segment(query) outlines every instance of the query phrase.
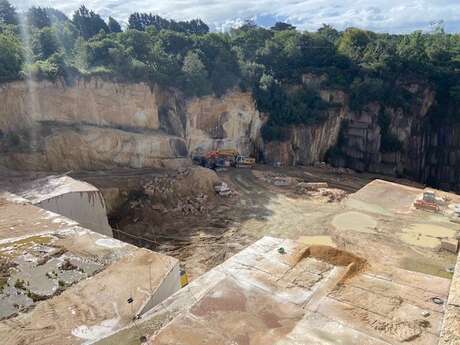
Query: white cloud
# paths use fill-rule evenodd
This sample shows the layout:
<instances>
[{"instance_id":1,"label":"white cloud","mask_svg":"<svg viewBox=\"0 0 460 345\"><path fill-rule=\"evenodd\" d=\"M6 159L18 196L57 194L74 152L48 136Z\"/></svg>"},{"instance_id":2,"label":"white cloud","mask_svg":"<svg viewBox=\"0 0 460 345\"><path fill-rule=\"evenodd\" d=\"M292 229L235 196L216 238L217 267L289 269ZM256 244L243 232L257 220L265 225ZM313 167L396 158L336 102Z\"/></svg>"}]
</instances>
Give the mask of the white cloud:
<instances>
[{"instance_id":1,"label":"white cloud","mask_svg":"<svg viewBox=\"0 0 460 345\"><path fill-rule=\"evenodd\" d=\"M110 15L125 22L130 13L137 11L156 13L169 18L184 19L200 18L215 28L227 28L247 18L260 17L268 17L279 18L294 24L303 29L313 30L318 28L323 23L330 24L340 29L350 26L354 26L371 29L376 31L399 32L405 32L420 29L429 29L432 21L445 20L447 30L460 31L460 0L280 0L276 1L270 0L135 0L63 0L12 0L15 6L22 8L32 5L56 7L69 15L82 3L106 17Z\"/></svg>"}]
</instances>

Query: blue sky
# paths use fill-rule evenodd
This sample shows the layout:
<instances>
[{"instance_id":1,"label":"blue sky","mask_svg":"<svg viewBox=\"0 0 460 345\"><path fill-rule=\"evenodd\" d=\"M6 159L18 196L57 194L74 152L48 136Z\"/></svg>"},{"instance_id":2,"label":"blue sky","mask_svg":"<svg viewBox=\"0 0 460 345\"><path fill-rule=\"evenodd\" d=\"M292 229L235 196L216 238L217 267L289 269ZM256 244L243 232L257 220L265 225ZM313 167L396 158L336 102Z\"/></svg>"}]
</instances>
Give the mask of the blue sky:
<instances>
[{"instance_id":1,"label":"blue sky","mask_svg":"<svg viewBox=\"0 0 460 345\"><path fill-rule=\"evenodd\" d=\"M450 32L460 32L460 0L277 0L127 0L9 0L17 7L21 9L31 5L46 6L51 6L70 14L81 4L95 10L104 17L112 16L125 23L130 13L137 11L150 12L174 19L186 19L201 18L209 24L214 30L224 30L240 23L247 19L253 19L259 24L267 26L278 20L285 21L295 25L300 29L315 30L324 23L329 24L339 29L354 26L381 32L401 33L417 30L429 30L433 22L443 21L445 29Z\"/></svg>"}]
</instances>

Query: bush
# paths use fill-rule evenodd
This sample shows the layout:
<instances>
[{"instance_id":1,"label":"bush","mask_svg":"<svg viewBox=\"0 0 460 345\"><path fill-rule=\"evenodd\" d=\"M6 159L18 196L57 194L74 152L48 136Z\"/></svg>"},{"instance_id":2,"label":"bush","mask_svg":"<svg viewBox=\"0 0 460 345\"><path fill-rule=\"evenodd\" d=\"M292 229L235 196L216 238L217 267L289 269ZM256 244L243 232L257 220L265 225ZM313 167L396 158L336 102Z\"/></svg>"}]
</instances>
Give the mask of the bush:
<instances>
[{"instance_id":1,"label":"bush","mask_svg":"<svg viewBox=\"0 0 460 345\"><path fill-rule=\"evenodd\" d=\"M20 42L12 35L7 33L0 33L0 82L10 81L19 78L19 73L21 70L24 59L23 58L23 52L21 48Z\"/></svg>"},{"instance_id":2,"label":"bush","mask_svg":"<svg viewBox=\"0 0 460 345\"><path fill-rule=\"evenodd\" d=\"M270 124L265 124L261 129L261 135L264 140L268 142L277 141L287 141L289 138L289 130L285 127L278 126Z\"/></svg>"}]
</instances>

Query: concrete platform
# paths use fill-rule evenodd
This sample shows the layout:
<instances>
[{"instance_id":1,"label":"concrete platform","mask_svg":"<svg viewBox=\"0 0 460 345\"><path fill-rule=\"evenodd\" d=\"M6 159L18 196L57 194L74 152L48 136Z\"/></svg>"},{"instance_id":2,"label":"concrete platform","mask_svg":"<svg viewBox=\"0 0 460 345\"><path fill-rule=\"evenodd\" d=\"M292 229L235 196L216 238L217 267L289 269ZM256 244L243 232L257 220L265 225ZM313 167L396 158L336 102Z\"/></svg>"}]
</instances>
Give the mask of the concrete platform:
<instances>
[{"instance_id":1,"label":"concrete platform","mask_svg":"<svg viewBox=\"0 0 460 345\"><path fill-rule=\"evenodd\" d=\"M143 314L179 289L179 264L176 259L132 246L81 227L74 221L62 216L26 203L17 203L0 198L0 343L8 345L17 344L81 344L95 341L114 331L133 324L133 318ZM20 202L21 198L17 197L15 201Z\"/></svg>"},{"instance_id":2,"label":"concrete platform","mask_svg":"<svg viewBox=\"0 0 460 345\"><path fill-rule=\"evenodd\" d=\"M409 344L438 344L450 282L446 279L389 267L370 265L364 260L350 253L326 246L307 246L295 241L264 237L224 263L200 277L148 313L138 323L136 328L129 327L101 340L96 344L139 344L142 336L150 345L241 344L248 345L259 344L364 344L368 345Z\"/></svg>"}]
</instances>

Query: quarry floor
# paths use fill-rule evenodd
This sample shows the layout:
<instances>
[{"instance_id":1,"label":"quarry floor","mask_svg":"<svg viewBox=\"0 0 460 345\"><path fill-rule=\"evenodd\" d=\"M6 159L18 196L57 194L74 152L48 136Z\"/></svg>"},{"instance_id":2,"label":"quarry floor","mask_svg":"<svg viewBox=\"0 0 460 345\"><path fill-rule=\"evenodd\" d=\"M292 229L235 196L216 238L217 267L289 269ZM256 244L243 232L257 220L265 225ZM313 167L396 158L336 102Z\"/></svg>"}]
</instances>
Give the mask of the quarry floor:
<instances>
[{"instance_id":1,"label":"quarry floor","mask_svg":"<svg viewBox=\"0 0 460 345\"><path fill-rule=\"evenodd\" d=\"M450 237L454 237L460 226L449 221L446 217L423 211L407 212L399 202L408 196L402 192L389 190L383 193L388 198L377 196L376 204L360 201L353 193L380 176L339 171L325 167L276 168L258 165L255 169L230 169L217 173L217 178L227 183L234 194L229 197L219 197L202 182L211 177L197 175L193 181L189 178L177 177L175 172L158 169L79 173L71 176L90 182L101 189L108 200L110 223L116 230L115 237L127 242L173 256L180 260L191 281L264 236L269 236L299 240L305 243L333 245L363 257L372 262L448 278L452 276L450 272L456 261L456 255L439 250L438 232ZM330 188L339 188L350 194L342 201L331 201L326 198L307 196L296 191L296 182L289 186L277 186L263 178L267 175L292 177L305 182L328 182ZM155 185L153 194L147 195L145 185ZM393 179L399 183L416 186L412 181ZM373 198L372 191L360 198Z\"/></svg>"}]
</instances>

